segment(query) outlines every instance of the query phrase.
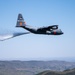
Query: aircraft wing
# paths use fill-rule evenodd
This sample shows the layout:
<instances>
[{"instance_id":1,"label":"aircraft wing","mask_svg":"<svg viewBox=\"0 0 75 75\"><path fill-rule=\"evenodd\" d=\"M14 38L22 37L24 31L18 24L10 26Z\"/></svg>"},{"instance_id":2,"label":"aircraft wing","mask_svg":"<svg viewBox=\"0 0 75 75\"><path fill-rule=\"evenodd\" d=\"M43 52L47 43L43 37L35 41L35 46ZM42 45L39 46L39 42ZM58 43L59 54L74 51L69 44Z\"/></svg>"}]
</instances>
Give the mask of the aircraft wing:
<instances>
[{"instance_id":1,"label":"aircraft wing","mask_svg":"<svg viewBox=\"0 0 75 75\"><path fill-rule=\"evenodd\" d=\"M46 30L44 31L48 30L51 31L49 30L53 30L58 29L58 25L53 25L51 26L39 28L39 31L41 29L42 30Z\"/></svg>"},{"instance_id":2,"label":"aircraft wing","mask_svg":"<svg viewBox=\"0 0 75 75\"><path fill-rule=\"evenodd\" d=\"M24 35L25 34L29 34L29 32L21 33L20 33L14 32L16 33L7 34L3 34L5 35L0 34L0 41L3 41L8 39L13 38L17 36Z\"/></svg>"}]
</instances>

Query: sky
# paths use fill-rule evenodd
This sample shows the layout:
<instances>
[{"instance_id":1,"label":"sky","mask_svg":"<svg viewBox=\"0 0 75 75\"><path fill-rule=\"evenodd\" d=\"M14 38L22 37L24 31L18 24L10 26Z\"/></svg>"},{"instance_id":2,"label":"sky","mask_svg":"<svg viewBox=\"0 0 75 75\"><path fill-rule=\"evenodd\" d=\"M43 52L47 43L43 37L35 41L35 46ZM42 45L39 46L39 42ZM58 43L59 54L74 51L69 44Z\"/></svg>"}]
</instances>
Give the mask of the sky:
<instances>
[{"instance_id":1,"label":"sky","mask_svg":"<svg viewBox=\"0 0 75 75\"><path fill-rule=\"evenodd\" d=\"M63 58L68 58L70 61L70 58L74 58L75 56L75 0L0 0L0 32L15 31L26 32L28 31L21 28L16 28L17 17L20 12L22 14L27 25L29 25L35 27L40 27L52 25L54 24L59 25L59 29L61 29L64 33L64 34L59 36L45 35L41 35L30 33L32 34L27 34L20 36L4 41L0 41L0 60L23 60L40 60L44 59L53 60L57 60L58 58L62 59Z\"/></svg>"}]
</instances>

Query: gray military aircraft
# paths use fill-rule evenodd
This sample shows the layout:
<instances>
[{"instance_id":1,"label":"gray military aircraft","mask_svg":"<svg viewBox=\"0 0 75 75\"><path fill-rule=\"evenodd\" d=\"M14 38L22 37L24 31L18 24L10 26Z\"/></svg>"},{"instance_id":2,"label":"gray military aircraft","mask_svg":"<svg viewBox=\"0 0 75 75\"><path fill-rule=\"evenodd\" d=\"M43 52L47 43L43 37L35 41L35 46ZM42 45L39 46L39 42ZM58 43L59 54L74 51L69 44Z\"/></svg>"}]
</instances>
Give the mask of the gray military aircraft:
<instances>
[{"instance_id":1,"label":"gray military aircraft","mask_svg":"<svg viewBox=\"0 0 75 75\"><path fill-rule=\"evenodd\" d=\"M40 34L53 35L62 35L64 33L60 30L62 29L58 29L58 25L54 25L45 27L38 28L34 28L28 25L26 25L26 22L25 22L23 17L22 14L19 14L18 17L16 27L21 27L35 34Z\"/></svg>"}]
</instances>

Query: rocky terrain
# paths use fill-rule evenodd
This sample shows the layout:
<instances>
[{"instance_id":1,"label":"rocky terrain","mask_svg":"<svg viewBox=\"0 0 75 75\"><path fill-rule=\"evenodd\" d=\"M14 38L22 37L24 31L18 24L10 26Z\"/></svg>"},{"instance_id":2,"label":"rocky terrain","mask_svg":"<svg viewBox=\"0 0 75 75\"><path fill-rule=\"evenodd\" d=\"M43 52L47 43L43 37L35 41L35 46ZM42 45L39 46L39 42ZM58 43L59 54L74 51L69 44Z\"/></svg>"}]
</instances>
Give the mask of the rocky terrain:
<instances>
[{"instance_id":1,"label":"rocky terrain","mask_svg":"<svg viewBox=\"0 0 75 75\"><path fill-rule=\"evenodd\" d=\"M72 69L75 68L75 62L71 62L59 61L0 61L0 75L32 75L37 74L44 71L49 71L47 70L52 71L58 71L56 72L60 71L63 71L68 69Z\"/></svg>"},{"instance_id":2,"label":"rocky terrain","mask_svg":"<svg viewBox=\"0 0 75 75\"><path fill-rule=\"evenodd\" d=\"M75 69L68 69L70 70L61 71L63 72L53 71L45 71L35 75L75 75Z\"/></svg>"}]
</instances>

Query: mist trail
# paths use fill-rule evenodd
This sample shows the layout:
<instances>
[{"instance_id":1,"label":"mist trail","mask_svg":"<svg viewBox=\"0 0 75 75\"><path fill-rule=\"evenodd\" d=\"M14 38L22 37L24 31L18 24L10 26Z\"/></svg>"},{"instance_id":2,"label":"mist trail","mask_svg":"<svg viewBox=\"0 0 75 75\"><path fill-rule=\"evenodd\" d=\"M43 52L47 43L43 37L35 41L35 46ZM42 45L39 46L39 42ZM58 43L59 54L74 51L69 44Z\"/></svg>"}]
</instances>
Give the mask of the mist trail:
<instances>
[{"instance_id":1,"label":"mist trail","mask_svg":"<svg viewBox=\"0 0 75 75\"><path fill-rule=\"evenodd\" d=\"M26 34L29 34L29 32L24 32L12 30L2 29L0 29L0 41L6 40L11 38L15 38L14 37Z\"/></svg>"}]
</instances>

